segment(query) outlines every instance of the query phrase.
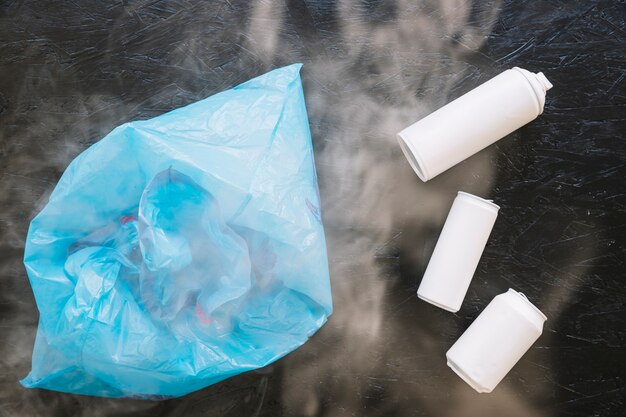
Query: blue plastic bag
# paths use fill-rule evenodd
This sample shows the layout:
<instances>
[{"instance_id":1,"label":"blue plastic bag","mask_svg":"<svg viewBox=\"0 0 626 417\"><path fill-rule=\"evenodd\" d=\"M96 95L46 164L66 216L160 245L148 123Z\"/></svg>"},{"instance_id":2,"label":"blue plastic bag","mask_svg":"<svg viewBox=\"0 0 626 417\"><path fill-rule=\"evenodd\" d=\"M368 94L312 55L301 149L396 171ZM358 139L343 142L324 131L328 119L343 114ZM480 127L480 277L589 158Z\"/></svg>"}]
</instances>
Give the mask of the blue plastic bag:
<instances>
[{"instance_id":1,"label":"blue plastic bag","mask_svg":"<svg viewBox=\"0 0 626 417\"><path fill-rule=\"evenodd\" d=\"M234 375L267 365L300 346L325 323L332 310L328 266L312 147L298 65L291 65L271 72L217 95L149 120L123 124L77 157L68 167L43 210L32 221L27 238L24 261L40 314L30 374L21 382L25 386L98 396L159 398L184 395Z\"/></svg>"}]
</instances>

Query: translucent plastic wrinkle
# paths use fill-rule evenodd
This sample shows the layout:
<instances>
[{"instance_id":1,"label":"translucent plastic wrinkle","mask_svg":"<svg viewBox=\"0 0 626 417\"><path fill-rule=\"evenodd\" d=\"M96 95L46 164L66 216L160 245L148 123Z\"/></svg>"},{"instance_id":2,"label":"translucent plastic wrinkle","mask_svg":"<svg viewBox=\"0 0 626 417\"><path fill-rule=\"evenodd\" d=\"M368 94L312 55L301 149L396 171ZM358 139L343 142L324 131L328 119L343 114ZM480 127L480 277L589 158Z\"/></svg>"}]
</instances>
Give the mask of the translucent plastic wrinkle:
<instances>
[{"instance_id":1,"label":"translucent plastic wrinkle","mask_svg":"<svg viewBox=\"0 0 626 417\"><path fill-rule=\"evenodd\" d=\"M310 133L299 72L299 64L278 69L224 92L150 120L127 123L119 127L77 157L66 170L43 210L31 222L23 257L40 315L30 374L20 382L25 386L89 395L159 399L184 395L240 373L263 367L300 346L325 323L332 310L328 265Z\"/></svg>"}]
</instances>

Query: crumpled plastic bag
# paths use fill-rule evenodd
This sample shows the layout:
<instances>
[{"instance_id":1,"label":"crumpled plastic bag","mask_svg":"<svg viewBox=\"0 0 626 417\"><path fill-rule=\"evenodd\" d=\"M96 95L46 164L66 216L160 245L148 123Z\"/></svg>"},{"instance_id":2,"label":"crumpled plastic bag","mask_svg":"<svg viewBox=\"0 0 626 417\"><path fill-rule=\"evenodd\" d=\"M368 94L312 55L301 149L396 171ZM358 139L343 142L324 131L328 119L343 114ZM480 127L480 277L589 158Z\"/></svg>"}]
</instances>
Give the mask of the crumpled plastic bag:
<instances>
[{"instance_id":1,"label":"crumpled plastic bag","mask_svg":"<svg viewBox=\"0 0 626 417\"><path fill-rule=\"evenodd\" d=\"M32 220L26 243L24 261L40 314L30 374L21 382L25 386L82 394L113 397L163 398L184 395L240 373L265 366L300 346L325 323L332 310L329 274L312 147L298 64L275 70L232 89L150 120L123 124L78 156L68 167L43 210Z\"/></svg>"}]
</instances>

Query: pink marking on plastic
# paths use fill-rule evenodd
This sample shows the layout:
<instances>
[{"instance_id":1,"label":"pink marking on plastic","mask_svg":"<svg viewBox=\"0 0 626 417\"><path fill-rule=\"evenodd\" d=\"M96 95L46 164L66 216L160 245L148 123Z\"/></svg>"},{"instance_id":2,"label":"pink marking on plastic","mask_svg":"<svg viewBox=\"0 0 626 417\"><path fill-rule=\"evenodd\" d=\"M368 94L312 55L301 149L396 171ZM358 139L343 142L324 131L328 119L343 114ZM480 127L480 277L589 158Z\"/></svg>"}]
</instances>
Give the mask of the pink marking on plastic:
<instances>
[{"instance_id":1,"label":"pink marking on plastic","mask_svg":"<svg viewBox=\"0 0 626 417\"><path fill-rule=\"evenodd\" d=\"M212 320L204 314L204 312L198 303L196 303L195 313L198 318L202 324L210 324Z\"/></svg>"},{"instance_id":2,"label":"pink marking on plastic","mask_svg":"<svg viewBox=\"0 0 626 417\"><path fill-rule=\"evenodd\" d=\"M138 219L134 216L122 216L120 219L121 224L124 225L132 221L137 221Z\"/></svg>"}]
</instances>

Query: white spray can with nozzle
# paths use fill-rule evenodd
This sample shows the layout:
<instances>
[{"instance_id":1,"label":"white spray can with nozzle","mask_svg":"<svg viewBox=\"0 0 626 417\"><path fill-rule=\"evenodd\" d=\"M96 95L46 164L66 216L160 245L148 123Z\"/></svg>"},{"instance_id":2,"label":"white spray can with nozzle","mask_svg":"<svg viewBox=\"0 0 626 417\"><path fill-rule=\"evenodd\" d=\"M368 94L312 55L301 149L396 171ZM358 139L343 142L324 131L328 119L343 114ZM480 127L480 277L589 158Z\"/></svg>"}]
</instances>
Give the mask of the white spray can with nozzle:
<instances>
[{"instance_id":1,"label":"white spray can with nozzle","mask_svg":"<svg viewBox=\"0 0 626 417\"><path fill-rule=\"evenodd\" d=\"M553 86L542 73L534 73L515 67L502 73L432 113L398 133L398 139L403 152L420 179L427 181L457 164L538 117L543 112L546 92Z\"/></svg>"}]
</instances>

